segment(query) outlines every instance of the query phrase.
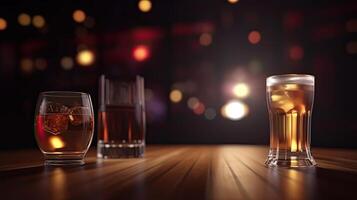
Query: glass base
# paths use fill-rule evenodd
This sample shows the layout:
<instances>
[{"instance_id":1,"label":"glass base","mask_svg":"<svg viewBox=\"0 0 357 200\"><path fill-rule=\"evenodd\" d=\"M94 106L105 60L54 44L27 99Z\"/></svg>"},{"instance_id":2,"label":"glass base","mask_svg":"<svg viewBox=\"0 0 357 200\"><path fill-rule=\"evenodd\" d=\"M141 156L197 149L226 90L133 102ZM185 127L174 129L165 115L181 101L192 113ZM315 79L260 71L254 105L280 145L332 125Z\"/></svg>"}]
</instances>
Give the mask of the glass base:
<instances>
[{"instance_id":1,"label":"glass base","mask_svg":"<svg viewBox=\"0 0 357 200\"><path fill-rule=\"evenodd\" d=\"M268 158L265 162L265 165L269 167L285 167L289 168L300 167L311 167L316 165L316 163L309 151L301 152L289 152L291 151L276 152L271 150L269 153Z\"/></svg>"},{"instance_id":2,"label":"glass base","mask_svg":"<svg viewBox=\"0 0 357 200\"><path fill-rule=\"evenodd\" d=\"M84 165L85 163L83 159L81 160L45 160L45 166L60 166L67 165L65 166L74 165Z\"/></svg>"},{"instance_id":3,"label":"glass base","mask_svg":"<svg viewBox=\"0 0 357 200\"><path fill-rule=\"evenodd\" d=\"M85 153L77 152L67 152L65 153L61 152L57 152L55 153L46 153L44 154L45 158L45 163L43 163L47 166L52 166L71 165L85 165L84 158Z\"/></svg>"},{"instance_id":4,"label":"glass base","mask_svg":"<svg viewBox=\"0 0 357 200\"><path fill-rule=\"evenodd\" d=\"M127 144L105 143L101 141L99 141L97 147L97 157L100 158L108 159L113 158L138 158L143 157L145 148L145 144L144 143L140 144Z\"/></svg>"}]
</instances>

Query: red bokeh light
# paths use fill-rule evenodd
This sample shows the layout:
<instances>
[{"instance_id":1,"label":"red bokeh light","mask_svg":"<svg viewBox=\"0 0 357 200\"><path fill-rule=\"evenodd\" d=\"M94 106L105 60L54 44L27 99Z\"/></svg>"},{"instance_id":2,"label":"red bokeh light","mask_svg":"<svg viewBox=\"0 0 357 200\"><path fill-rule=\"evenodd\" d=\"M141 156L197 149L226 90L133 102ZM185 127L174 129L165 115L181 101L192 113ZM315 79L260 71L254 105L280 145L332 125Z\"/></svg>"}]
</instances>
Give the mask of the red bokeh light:
<instances>
[{"instance_id":1,"label":"red bokeh light","mask_svg":"<svg viewBox=\"0 0 357 200\"><path fill-rule=\"evenodd\" d=\"M133 50L133 54L132 52L133 57L135 60L140 62L146 60L150 55L150 51L148 47L144 45L138 45L140 46L136 46Z\"/></svg>"},{"instance_id":2,"label":"red bokeh light","mask_svg":"<svg viewBox=\"0 0 357 200\"><path fill-rule=\"evenodd\" d=\"M295 61L300 60L302 59L304 55L304 51L302 47L298 45L294 45L296 46L292 46L289 50L289 55L290 59L295 60Z\"/></svg>"},{"instance_id":3,"label":"red bokeh light","mask_svg":"<svg viewBox=\"0 0 357 200\"><path fill-rule=\"evenodd\" d=\"M193 112L198 115L200 115L204 113L205 111L205 105L204 104L200 102L198 106L197 107L193 109Z\"/></svg>"},{"instance_id":4,"label":"red bokeh light","mask_svg":"<svg viewBox=\"0 0 357 200\"><path fill-rule=\"evenodd\" d=\"M261 40L261 36L260 32L256 31L251 31L248 36L248 39L251 44L258 44Z\"/></svg>"}]
</instances>

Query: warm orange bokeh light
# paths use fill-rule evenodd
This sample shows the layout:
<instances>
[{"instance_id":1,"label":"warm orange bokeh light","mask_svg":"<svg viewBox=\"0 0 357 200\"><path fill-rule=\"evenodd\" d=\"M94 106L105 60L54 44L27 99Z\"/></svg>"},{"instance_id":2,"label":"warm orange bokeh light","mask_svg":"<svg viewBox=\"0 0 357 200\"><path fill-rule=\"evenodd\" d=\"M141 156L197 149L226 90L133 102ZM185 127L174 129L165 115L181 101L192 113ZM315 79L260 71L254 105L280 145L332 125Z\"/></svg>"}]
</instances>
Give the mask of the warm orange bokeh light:
<instances>
[{"instance_id":1,"label":"warm orange bokeh light","mask_svg":"<svg viewBox=\"0 0 357 200\"><path fill-rule=\"evenodd\" d=\"M34 64L32 60L28 58L24 58L26 59L22 59L20 62L20 67L23 73L29 74L30 73L33 71Z\"/></svg>"},{"instance_id":2,"label":"warm orange bokeh light","mask_svg":"<svg viewBox=\"0 0 357 200\"><path fill-rule=\"evenodd\" d=\"M86 15L84 11L82 10L76 10L74 11L72 16L74 21L78 23L81 23L85 21L86 17Z\"/></svg>"},{"instance_id":3,"label":"warm orange bokeh light","mask_svg":"<svg viewBox=\"0 0 357 200\"><path fill-rule=\"evenodd\" d=\"M140 0L138 4L138 7L140 11L145 12L149 12L151 10L152 6L152 4L150 0Z\"/></svg>"},{"instance_id":4,"label":"warm orange bokeh light","mask_svg":"<svg viewBox=\"0 0 357 200\"><path fill-rule=\"evenodd\" d=\"M89 50L83 50L79 52L78 53L76 59L79 64L83 66L88 66L93 64L95 60L95 56L93 52Z\"/></svg>"},{"instance_id":5,"label":"warm orange bokeh light","mask_svg":"<svg viewBox=\"0 0 357 200\"><path fill-rule=\"evenodd\" d=\"M149 57L150 51L149 53L149 48L147 46L143 45L138 45L140 46L135 47L133 51L133 56L135 60L141 62L139 61L143 61L145 60Z\"/></svg>"},{"instance_id":6,"label":"warm orange bokeh light","mask_svg":"<svg viewBox=\"0 0 357 200\"><path fill-rule=\"evenodd\" d=\"M43 16L39 15L35 15L33 18L32 24L37 28L41 28L44 27L46 22Z\"/></svg>"},{"instance_id":7,"label":"warm orange bokeh light","mask_svg":"<svg viewBox=\"0 0 357 200\"><path fill-rule=\"evenodd\" d=\"M183 96L182 92L180 90L176 89L175 89L171 91L170 94L170 100L175 103L177 103L181 101Z\"/></svg>"},{"instance_id":8,"label":"warm orange bokeh light","mask_svg":"<svg viewBox=\"0 0 357 200\"><path fill-rule=\"evenodd\" d=\"M261 36L260 32L256 31L251 31L248 36L248 39L251 44L258 44L261 40Z\"/></svg>"},{"instance_id":9,"label":"warm orange bokeh light","mask_svg":"<svg viewBox=\"0 0 357 200\"><path fill-rule=\"evenodd\" d=\"M20 25L25 26L29 26L31 23L31 18L28 14L24 13L21 13L18 17L18 21Z\"/></svg>"},{"instance_id":10,"label":"warm orange bokeh light","mask_svg":"<svg viewBox=\"0 0 357 200\"><path fill-rule=\"evenodd\" d=\"M7 27L7 21L5 19L1 18L0 19L0 30L5 30Z\"/></svg>"}]
</instances>

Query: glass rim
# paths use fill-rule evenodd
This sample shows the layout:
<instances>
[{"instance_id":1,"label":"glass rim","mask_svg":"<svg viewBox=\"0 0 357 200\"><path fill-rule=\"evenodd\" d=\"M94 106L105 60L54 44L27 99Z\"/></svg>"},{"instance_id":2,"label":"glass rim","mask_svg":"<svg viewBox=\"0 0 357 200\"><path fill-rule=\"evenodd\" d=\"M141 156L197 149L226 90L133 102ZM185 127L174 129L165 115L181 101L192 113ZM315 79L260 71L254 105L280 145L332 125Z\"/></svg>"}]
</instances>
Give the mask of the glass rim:
<instances>
[{"instance_id":1,"label":"glass rim","mask_svg":"<svg viewBox=\"0 0 357 200\"><path fill-rule=\"evenodd\" d=\"M88 93L73 91L45 91L40 93L41 96L54 97L79 97L84 95L89 96L89 94Z\"/></svg>"},{"instance_id":2,"label":"glass rim","mask_svg":"<svg viewBox=\"0 0 357 200\"><path fill-rule=\"evenodd\" d=\"M298 84L309 85L314 86L315 81L315 77L313 75L307 74L283 74L279 75L274 75L267 77L266 82L266 86L272 86L277 84L286 83L293 83Z\"/></svg>"},{"instance_id":3,"label":"glass rim","mask_svg":"<svg viewBox=\"0 0 357 200\"><path fill-rule=\"evenodd\" d=\"M138 75L127 77L114 76L110 75L103 74L99 76L101 77L99 78L105 78L103 79L108 80L116 82L135 82L137 80L144 80L144 77L140 75Z\"/></svg>"}]
</instances>

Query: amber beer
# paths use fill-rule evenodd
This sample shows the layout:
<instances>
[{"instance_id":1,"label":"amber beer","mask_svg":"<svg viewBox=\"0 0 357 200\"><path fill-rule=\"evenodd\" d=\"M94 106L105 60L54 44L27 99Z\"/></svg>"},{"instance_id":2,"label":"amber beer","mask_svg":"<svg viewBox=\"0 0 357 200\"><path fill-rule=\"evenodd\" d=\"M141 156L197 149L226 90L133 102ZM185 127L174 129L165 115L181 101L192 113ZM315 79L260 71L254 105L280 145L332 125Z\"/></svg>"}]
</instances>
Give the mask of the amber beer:
<instances>
[{"instance_id":1,"label":"amber beer","mask_svg":"<svg viewBox=\"0 0 357 200\"><path fill-rule=\"evenodd\" d=\"M311 154L310 149L311 119L314 96L314 77L310 75L290 74L284 75L272 76L267 79L267 100L270 122L270 150L266 164L269 166L283 166L288 167L311 166L315 165L315 162Z\"/></svg>"}]
</instances>

